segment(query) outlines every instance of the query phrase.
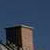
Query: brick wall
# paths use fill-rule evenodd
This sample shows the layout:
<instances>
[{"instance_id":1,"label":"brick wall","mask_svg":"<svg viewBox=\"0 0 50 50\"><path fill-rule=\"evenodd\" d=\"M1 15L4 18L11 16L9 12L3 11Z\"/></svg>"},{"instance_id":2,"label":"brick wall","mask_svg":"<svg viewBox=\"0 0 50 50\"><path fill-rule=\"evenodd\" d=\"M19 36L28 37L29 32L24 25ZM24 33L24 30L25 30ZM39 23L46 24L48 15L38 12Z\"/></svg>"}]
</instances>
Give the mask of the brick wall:
<instances>
[{"instance_id":1,"label":"brick wall","mask_svg":"<svg viewBox=\"0 0 50 50\"><path fill-rule=\"evenodd\" d=\"M33 42L32 35L33 37L32 33L32 29L30 28L21 28L22 34L22 45L24 50L34 50L33 47Z\"/></svg>"}]
</instances>

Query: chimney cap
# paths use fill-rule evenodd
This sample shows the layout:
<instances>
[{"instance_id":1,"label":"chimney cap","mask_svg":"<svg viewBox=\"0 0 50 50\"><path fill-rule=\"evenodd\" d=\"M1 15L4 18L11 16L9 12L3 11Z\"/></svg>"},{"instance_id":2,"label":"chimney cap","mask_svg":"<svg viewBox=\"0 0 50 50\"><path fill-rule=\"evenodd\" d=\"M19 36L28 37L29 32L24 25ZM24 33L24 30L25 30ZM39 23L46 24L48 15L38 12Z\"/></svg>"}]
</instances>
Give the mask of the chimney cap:
<instances>
[{"instance_id":1,"label":"chimney cap","mask_svg":"<svg viewBox=\"0 0 50 50\"><path fill-rule=\"evenodd\" d=\"M23 28L22 27L33 29L35 28L28 26L30 25L22 24L17 24L13 26L8 26L4 29L9 28L19 27Z\"/></svg>"}]
</instances>

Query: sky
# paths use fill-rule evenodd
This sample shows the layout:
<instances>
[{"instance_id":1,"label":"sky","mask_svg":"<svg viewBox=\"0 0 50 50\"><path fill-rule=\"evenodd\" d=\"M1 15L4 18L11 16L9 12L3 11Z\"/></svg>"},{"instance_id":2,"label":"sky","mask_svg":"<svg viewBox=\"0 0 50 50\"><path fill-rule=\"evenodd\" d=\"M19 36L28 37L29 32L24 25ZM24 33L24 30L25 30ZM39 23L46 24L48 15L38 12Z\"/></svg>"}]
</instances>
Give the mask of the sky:
<instances>
[{"instance_id":1,"label":"sky","mask_svg":"<svg viewBox=\"0 0 50 50\"><path fill-rule=\"evenodd\" d=\"M34 27L34 32L35 30L34 34L34 38L35 50L50 50L50 0L0 0L0 40L1 38L4 42L6 37L5 36L5 32L4 28L8 26L13 26L17 24L28 24L33 27Z\"/></svg>"}]
</instances>

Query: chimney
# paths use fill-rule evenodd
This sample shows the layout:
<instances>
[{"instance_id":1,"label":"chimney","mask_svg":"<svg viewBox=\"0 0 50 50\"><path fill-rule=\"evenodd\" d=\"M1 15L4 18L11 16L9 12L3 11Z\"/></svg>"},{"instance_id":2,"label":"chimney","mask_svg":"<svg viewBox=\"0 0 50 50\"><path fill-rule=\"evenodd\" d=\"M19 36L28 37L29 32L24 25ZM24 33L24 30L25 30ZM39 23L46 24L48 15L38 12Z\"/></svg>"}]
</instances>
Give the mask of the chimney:
<instances>
[{"instance_id":1,"label":"chimney","mask_svg":"<svg viewBox=\"0 0 50 50\"><path fill-rule=\"evenodd\" d=\"M6 44L8 44L8 40L11 44L11 42L17 46L19 47L17 48L22 48L24 50L34 50L33 43L33 34L31 34L35 31L31 31L34 29L32 27L24 25L16 25L18 26L10 27L6 28Z\"/></svg>"}]
</instances>

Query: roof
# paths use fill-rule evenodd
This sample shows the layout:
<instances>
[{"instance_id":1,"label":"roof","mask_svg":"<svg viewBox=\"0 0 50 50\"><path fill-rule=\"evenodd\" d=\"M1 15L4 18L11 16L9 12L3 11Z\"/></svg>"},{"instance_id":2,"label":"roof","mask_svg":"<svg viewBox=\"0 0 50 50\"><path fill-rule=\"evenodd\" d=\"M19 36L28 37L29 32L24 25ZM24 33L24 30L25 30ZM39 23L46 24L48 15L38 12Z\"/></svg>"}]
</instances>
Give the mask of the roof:
<instances>
[{"instance_id":1,"label":"roof","mask_svg":"<svg viewBox=\"0 0 50 50\"><path fill-rule=\"evenodd\" d=\"M0 50L7 50L7 48L2 44L0 44Z\"/></svg>"}]
</instances>

